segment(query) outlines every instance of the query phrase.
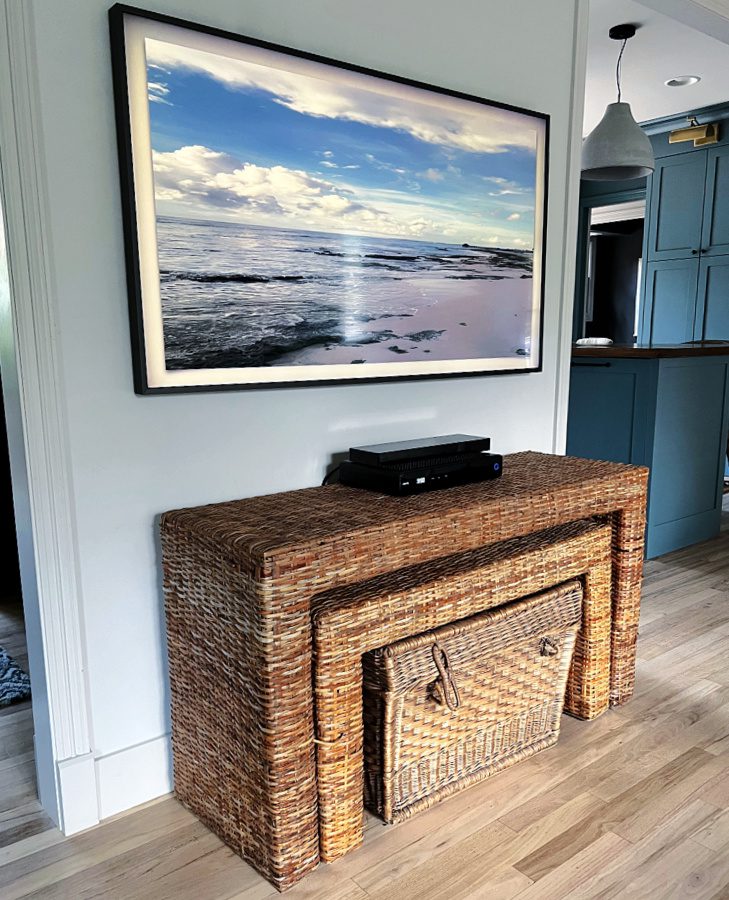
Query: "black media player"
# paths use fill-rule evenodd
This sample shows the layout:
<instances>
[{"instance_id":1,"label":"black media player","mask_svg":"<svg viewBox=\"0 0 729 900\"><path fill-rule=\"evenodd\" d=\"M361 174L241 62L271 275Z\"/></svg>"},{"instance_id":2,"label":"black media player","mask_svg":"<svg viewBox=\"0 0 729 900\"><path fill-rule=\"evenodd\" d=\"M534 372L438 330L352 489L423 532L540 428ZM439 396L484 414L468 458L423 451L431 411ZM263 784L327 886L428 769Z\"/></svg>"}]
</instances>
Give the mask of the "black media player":
<instances>
[{"instance_id":1,"label":"black media player","mask_svg":"<svg viewBox=\"0 0 729 900\"><path fill-rule=\"evenodd\" d=\"M408 495L496 478L502 474L503 456L488 452L491 439L466 435L447 435L439 437L377 445L350 449L350 458L341 464L339 474L340 483L350 486L395 495Z\"/></svg>"},{"instance_id":2,"label":"black media player","mask_svg":"<svg viewBox=\"0 0 729 900\"><path fill-rule=\"evenodd\" d=\"M490 449L490 438L459 434L450 435L350 448L349 457L351 461L367 465L383 465L400 462L431 459L448 456L456 456L461 457L465 454L477 454Z\"/></svg>"}]
</instances>

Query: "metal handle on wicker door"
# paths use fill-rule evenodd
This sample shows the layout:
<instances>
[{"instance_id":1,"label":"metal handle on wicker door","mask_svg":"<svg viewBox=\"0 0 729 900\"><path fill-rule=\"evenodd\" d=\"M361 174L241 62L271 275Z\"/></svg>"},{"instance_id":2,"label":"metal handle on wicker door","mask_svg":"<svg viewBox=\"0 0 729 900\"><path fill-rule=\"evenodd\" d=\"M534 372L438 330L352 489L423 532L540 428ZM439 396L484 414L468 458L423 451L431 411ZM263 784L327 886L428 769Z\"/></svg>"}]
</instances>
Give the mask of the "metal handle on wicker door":
<instances>
[{"instance_id":1,"label":"metal handle on wicker door","mask_svg":"<svg viewBox=\"0 0 729 900\"><path fill-rule=\"evenodd\" d=\"M460 697L455 679L452 672L449 659L445 650L436 643L432 646L432 656L440 677L442 684L443 697L446 704L451 711L455 711L460 705Z\"/></svg>"},{"instance_id":2,"label":"metal handle on wicker door","mask_svg":"<svg viewBox=\"0 0 729 900\"><path fill-rule=\"evenodd\" d=\"M548 637L543 637L540 644L540 652L542 656L556 656L559 652L559 646L556 641Z\"/></svg>"}]
</instances>

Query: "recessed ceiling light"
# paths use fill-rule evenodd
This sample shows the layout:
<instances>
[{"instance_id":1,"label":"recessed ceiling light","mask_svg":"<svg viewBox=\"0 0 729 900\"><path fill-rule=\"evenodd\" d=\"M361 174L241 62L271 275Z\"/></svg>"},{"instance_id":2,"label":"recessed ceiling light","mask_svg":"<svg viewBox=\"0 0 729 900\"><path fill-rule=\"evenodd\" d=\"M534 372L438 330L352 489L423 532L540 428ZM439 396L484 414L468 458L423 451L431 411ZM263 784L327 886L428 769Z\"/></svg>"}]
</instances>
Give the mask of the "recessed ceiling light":
<instances>
[{"instance_id":1,"label":"recessed ceiling light","mask_svg":"<svg viewBox=\"0 0 729 900\"><path fill-rule=\"evenodd\" d=\"M701 81L701 77L694 75L681 75L667 80L664 85L671 87L680 87L694 85Z\"/></svg>"}]
</instances>

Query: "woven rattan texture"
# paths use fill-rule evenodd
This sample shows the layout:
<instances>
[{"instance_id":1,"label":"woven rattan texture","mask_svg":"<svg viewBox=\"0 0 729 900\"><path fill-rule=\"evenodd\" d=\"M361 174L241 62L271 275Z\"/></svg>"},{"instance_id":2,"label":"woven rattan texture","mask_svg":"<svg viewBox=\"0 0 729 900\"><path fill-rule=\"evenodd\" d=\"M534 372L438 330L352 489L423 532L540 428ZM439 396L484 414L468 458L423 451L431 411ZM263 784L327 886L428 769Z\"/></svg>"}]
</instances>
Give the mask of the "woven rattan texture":
<instances>
[{"instance_id":1,"label":"woven rattan texture","mask_svg":"<svg viewBox=\"0 0 729 900\"><path fill-rule=\"evenodd\" d=\"M366 652L550 588L569 578L582 577L591 606L605 609L609 604L611 569L610 565L611 527L588 521L570 524L403 570L360 584L318 595L314 615L314 683L316 704L317 768L320 820L320 848L322 859L331 862L358 846L362 840L363 793L362 656ZM609 696L609 668L603 670L602 709L607 708ZM577 698L585 695L581 689L582 671L571 672ZM599 672L588 679L595 688L599 684Z\"/></svg>"},{"instance_id":2,"label":"woven rattan texture","mask_svg":"<svg viewBox=\"0 0 729 900\"><path fill-rule=\"evenodd\" d=\"M577 580L556 588L366 654L363 661L365 803L388 822L399 822L443 799L447 795L537 752L558 740L566 683L582 609L582 584Z\"/></svg>"},{"instance_id":3,"label":"woven rattan texture","mask_svg":"<svg viewBox=\"0 0 729 900\"><path fill-rule=\"evenodd\" d=\"M319 861L311 667L311 598L317 593L440 557L597 514L613 514L614 609L618 612L611 664L612 703L622 703L632 695L643 542L647 469L527 452L505 457L505 475L495 481L407 498L388 497L339 486L308 489L165 513L160 522L168 628L176 795L280 889L291 887Z\"/></svg>"}]
</instances>

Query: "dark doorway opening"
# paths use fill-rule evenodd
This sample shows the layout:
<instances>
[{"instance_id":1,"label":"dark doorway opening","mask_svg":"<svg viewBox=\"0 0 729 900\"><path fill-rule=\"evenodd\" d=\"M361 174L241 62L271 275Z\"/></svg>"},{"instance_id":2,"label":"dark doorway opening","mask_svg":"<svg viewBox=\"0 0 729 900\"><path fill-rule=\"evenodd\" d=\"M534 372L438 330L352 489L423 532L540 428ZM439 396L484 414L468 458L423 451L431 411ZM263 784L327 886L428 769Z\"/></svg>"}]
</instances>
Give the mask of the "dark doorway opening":
<instances>
[{"instance_id":1,"label":"dark doorway opening","mask_svg":"<svg viewBox=\"0 0 729 900\"><path fill-rule=\"evenodd\" d=\"M620 344L630 344L638 340L640 305L639 297L640 290L644 219L631 220L591 225L589 243L588 276L588 302L586 306L585 337L607 337Z\"/></svg>"}]
</instances>

